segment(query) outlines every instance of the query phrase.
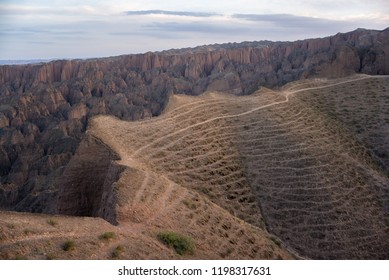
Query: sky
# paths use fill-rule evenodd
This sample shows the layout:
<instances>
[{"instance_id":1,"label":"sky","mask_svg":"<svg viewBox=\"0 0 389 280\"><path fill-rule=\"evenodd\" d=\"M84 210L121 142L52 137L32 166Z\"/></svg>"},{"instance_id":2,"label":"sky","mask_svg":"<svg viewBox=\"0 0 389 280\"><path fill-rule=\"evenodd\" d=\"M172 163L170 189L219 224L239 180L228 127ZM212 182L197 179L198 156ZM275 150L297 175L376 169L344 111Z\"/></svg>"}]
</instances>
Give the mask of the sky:
<instances>
[{"instance_id":1,"label":"sky","mask_svg":"<svg viewBox=\"0 0 389 280\"><path fill-rule=\"evenodd\" d=\"M389 0L293 0L265 0L198 0L194 1L166 0L100 0L92 1L70 0L0 0L0 60L52 59L69 58L84 58L101 57L157 51L175 48L192 47L207 44L264 40L287 41L328 36L341 32L347 32L360 28L381 30L389 27Z\"/></svg>"}]
</instances>

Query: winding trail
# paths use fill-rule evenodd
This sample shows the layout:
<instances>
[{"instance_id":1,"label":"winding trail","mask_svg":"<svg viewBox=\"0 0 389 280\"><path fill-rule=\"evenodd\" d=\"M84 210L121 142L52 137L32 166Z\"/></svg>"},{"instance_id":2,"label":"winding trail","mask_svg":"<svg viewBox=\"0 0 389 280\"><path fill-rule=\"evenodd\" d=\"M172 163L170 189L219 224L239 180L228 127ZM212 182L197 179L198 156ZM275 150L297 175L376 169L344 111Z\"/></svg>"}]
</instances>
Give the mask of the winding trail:
<instances>
[{"instance_id":1,"label":"winding trail","mask_svg":"<svg viewBox=\"0 0 389 280\"><path fill-rule=\"evenodd\" d=\"M359 75L335 80L320 79L301 81L287 85L278 91L264 90L250 96L238 97L212 93L206 94L197 100L191 97L174 96L160 117L134 123L114 120L103 116L96 124L96 129L118 152L121 158L120 163L142 172L142 176L131 187L134 194L131 200L133 208L123 208L124 218L135 212L138 222L121 223L121 229L139 235L151 227L159 228L174 224L178 217L183 217L179 228L196 228L193 233L198 234L197 228L207 230L198 235L204 236L218 232L224 238L239 240L236 244L244 248L240 232L233 232L227 223L220 223L221 218L212 216L208 207L223 209L224 213L281 238L282 247L299 258L317 256L332 258L348 256L359 257L363 256L372 257L385 255L385 248L364 249L366 244L381 245L386 236L381 226L384 222L383 213L374 201L371 185L383 187L387 180L378 174L363 145L358 142L339 121L326 113L333 107L315 100L328 99L331 106L333 101L354 99L360 96L362 101L367 97L366 88L380 85L376 79L389 77ZM362 241L355 244L348 243L355 238ZM196 195L207 198L206 202L197 199Z\"/></svg>"},{"instance_id":2,"label":"winding trail","mask_svg":"<svg viewBox=\"0 0 389 280\"><path fill-rule=\"evenodd\" d=\"M248 111L236 114L221 116L211 118L180 129L166 135L162 137L158 138L151 142L137 149L133 153L130 157L134 158L146 149L156 144L161 141L173 136L181 133L193 128L209 123L219 120L235 118L247 115L260 110L271 107L281 104L289 102L289 96L298 93L307 91L327 88L366 79L371 78L371 76L365 75L361 75L356 78L344 81L333 83L326 85L307 88L300 89L291 91L289 90L282 91L278 94L285 97L285 99L281 101L278 101L268 104L257 107ZM386 78L388 76L373 76L378 77Z\"/></svg>"}]
</instances>

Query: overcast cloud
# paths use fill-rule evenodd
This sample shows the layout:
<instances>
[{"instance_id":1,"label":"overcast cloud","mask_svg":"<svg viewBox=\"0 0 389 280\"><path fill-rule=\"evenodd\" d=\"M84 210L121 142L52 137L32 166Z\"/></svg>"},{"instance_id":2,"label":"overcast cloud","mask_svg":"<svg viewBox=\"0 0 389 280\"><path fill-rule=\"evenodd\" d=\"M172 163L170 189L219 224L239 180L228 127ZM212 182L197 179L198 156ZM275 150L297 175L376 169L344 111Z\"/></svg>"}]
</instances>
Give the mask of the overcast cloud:
<instances>
[{"instance_id":1,"label":"overcast cloud","mask_svg":"<svg viewBox=\"0 0 389 280\"><path fill-rule=\"evenodd\" d=\"M167 15L178 16L197 17L211 17L219 15L220 17L220 14L214 13L198 12L178 11L157 10L156 10L145 10L141 11L127 11L126 14L131 16L132 15Z\"/></svg>"},{"instance_id":2,"label":"overcast cloud","mask_svg":"<svg viewBox=\"0 0 389 280\"><path fill-rule=\"evenodd\" d=\"M293 40L327 36L340 32L348 32L360 27L381 30L389 26L389 1L378 0L324 1L297 0L292 2L288 0L276 1L241 0L242 1L198 0L194 2L157 0L141 1L103 0L98 1L50 0L28 0L20 1L0 0L0 60L14 59L57 58L79 58L108 56L194 46L215 43L267 40Z\"/></svg>"}]
</instances>

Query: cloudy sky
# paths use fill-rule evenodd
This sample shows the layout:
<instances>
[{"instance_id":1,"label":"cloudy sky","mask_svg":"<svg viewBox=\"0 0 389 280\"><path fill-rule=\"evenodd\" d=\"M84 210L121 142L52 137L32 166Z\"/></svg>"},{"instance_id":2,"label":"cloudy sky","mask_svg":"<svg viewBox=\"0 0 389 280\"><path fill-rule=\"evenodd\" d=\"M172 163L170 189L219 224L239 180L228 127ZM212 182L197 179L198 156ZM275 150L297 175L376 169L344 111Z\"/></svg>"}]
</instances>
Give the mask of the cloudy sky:
<instances>
[{"instance_id":1,"label":"cloudy sky","mask_svg":"<svg viewBox=\"0 0 389 280\"><path fill-rule=\"evenodd\" d=\"M285 41L332 35L338 32L348 32L360 27L381 30L389 26L389 0L276 0L272 1L266 0L201 0L191 1L169 0L100 0L92 1L70 0L0 0L0 60L100 57L186 47L191 47L205 44L262 40Z\"/></svg>"}]
</instances>

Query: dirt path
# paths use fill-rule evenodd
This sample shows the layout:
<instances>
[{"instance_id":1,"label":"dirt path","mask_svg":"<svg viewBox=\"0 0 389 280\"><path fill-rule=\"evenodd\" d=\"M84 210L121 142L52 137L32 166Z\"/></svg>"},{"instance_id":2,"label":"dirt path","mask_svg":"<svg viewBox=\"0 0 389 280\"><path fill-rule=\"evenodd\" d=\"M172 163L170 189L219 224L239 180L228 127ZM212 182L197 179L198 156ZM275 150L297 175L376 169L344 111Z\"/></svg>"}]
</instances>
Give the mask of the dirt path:
<instances>
[{"instance_id":1,"label":"dirt path","mask_svg":"<svg viewBox=\"0 0 389 280\"><path fill-rule=\"evenodd\" d=\"M207 228L214 227L215 223L206 210L200 208L199 203L183 191L205 194L208 199L235 217L259 228L264 228L283 239L284 248L293 248L302 255L307 255L301 247L309 248L311 255L336 254L343 256L347 250L358 255L361 249L351 247L337 251L327 250L323 254L318 245L333 246L322 237L322 227L328 236L346 244L351 239L343 238L345 234L355 234L368 238L374 237L354 221L362 220L368 222L370 213L378 210L371 205L372 198L366 185L379 184L384 180L364 166L363 148L327 115L301 101L314 96L326 97L327 93L348 95L364 93L354 88L372 83L363 81L387 76L375 77L360 75L339 80L307 80L288 85L277 92L265 90L260 93L244 97L233 97L218 95L203 95L197 103L192 97L177 96L160 117L133 124L102 117L98 132L106 136L109 143L117 145L123 164L146 173L140 177L132 202L141 210L136 215L144 222L120 224L126 231L139 234L149 227L159 228L174 224L168 217L182 217L186 213L187 226ZM333 214L336 210L340 213L342 222L334 222ZM359 211L348 201L356 201L364 210ZM309 234L302 232L303 225L309 229ZM231 238L231 230L226 229L226 234ZM311 241L305 245L304 238ZM239 234L237 244L241 246ZM358 186L357 192L351 186ZM260 201L262 208L257 208Z\"/></svg>"},{"instance_id":2,"label":"dirt path","mask_svg":"<svg viewBox=\"0 0 389 280\"><path fill-rule=\"evenodd\" d=\"M145 176L141 186L138 191L137 191L133 201L133 205L135 205L141 202L142 197L146 188L149 183L150 179L150 173L146 171L145 172Z\"/></svg>"},{"instance_id":3,"label":"dirt path","mask_svg":"<svg viewBox=\"0 0 389 280\"><path fill-rule=\"evenodd\" d=\"M229 115L214 117L185 127L168 134L162 137L158 138L143 146L134 151L130 157L134 158L146 149L168 138L186 131L190 129L198 127L205 124L213 122L217 120L227 119L241 117L263 109L275 106L281 104L289 102L289 96L298 93L307 91L327 88L336 86L365 79L372 78L366 75L362 75L354 79L332 83L328 85L305 88L292 91L288 90L282 91L278 94L285 97L285 100L275 102L257 107L245 112ZM379 77L387 77L385 76L376 76Z\"/></svg>"}]
</instances>

